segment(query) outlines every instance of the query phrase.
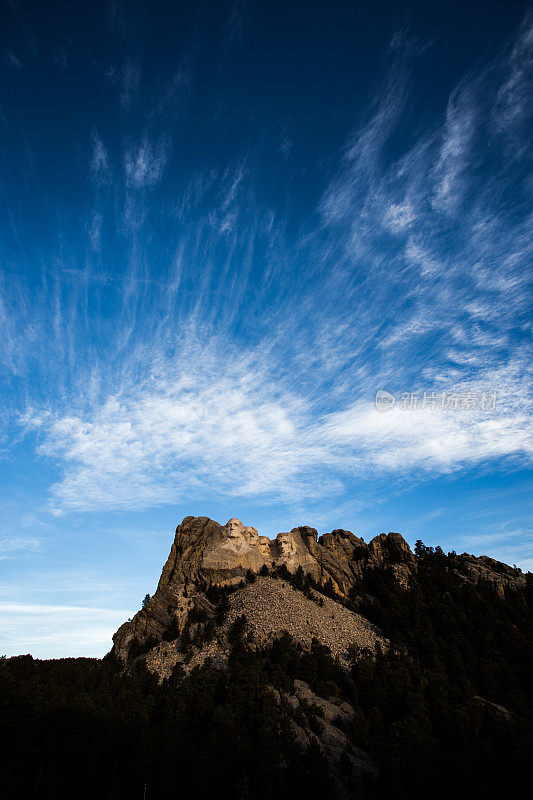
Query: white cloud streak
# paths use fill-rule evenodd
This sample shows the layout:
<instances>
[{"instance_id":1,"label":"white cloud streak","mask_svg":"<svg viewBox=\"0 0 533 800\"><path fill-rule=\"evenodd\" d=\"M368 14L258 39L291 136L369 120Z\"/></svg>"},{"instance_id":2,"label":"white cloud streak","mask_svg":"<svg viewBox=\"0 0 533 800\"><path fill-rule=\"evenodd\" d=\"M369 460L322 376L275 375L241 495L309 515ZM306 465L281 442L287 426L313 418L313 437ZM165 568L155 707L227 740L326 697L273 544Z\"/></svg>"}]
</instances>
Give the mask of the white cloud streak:
<instances>
[{"instance_id":1,"label":"white cloud streak","mask_svg":"<svg viewBox=\"0 0 533 800\"><path fill-rule=\"evenodd\" d=\"M25 387L22 422L33 437L38 430L41 454L58 468L50 505L54 511L141 508L213 492L255 497L324 497L343 492L351 479L365 473L445 473L490 460L529 459L527 315L529 304L525 279L529 256L528 219L519 207L521 180L492 149L495 128L490 104L514 107L522 120L530 30L525 22L496 77L493 65L463 78L444 106L439 124L418 134L400 153L390 145L408 115L415 48L402 37L394 39L385 75L366 118L348 139L337 168L317 203L318 214L291 237L288 216L259 202L251 156L195 176L171 198L152 207L146 200L150 190L170 177L171 137L145 132L128 140L120 159L124 170L112 169L110 153L94 132L89 171L95 185L96 205L88 215L86 264L78 269L45 270L38 300L22 288L0 287L0 326L5 335L5 365L11 375L36 363L56 391L43 398ZM497 390L502 400L493 416L395 411L381 416L372 409L373 393L378 390ZM102 229L116 229L121 208L126 269L102 269ZM520 127L510 119L498 133L506 147L522 148ZM517 184L513 209L503 202L504 189ZM486 169L486 180L476 180L480 165ZM111 198L106 206L101 196L108 187Z\"/></svg>"},{"instance_id":2,"label":"white cloud streak","mask_svg":"<svg viewBox=\"0 0 533 800\"><path fill-rule=\"evenodd\" d=\"M55 416L44 421L41 454L56 459L66 467L64 477L53 489L53 512L106 508L131 509L176 502L210 494L301 500L339 491L354 477L387 472L401 476L408 473L443 474L491 459L532 457L533 447L531 422L523 408L514 375L492 374L508 392L493 411L406 410L397 408L384 414L375 411L370 397L342 409L319 414L315 405L286 385L278 385L263 363L233 363L219 353L215 360L221 374L215 377L209 369L202 372L196 356L181 354L179 378L168 364L166 374L134 393L111 397L88 416ZM478 384L459 384L459 392L483 390Z\"/></svg>"},{"instance_id":3,"label":"white cloud streak","mask_svg":"<svg viewBox=\"0 0 533 800\"><path fill-rule=\"evenodd\" d=\"M88 657L101 657L110 650L112 644L111 637L119 625L132 615L132 610L126 610L57 605L12 603L0 601L0 652L7 656L31 653L35 658Z\"/></svg>"},{"instance_id":4,"label":"white cloud streak","mask_svg":"<svg viewBox=\"0 0 533 800\"><path fill-rule=\"evenodd\" d=\"M145 138L141 143L129 149L125 154L124 165L127 185L137 189L152 187L156 185L161 179L167 158L167 146L165 140L160 140L156 145Z\"/></svg>"},{"instance_id":5,"label":"white cloud streak","mask_svg":"<svg viewBox=\"0 0 533 800\"><path fill-rule=\"evenodd\" d=\"M41 549L43 544L43 540L36 537L28 536L0 536L0 559L5 559L22 554L30 555Z\"/></svg>"}]
</instances>

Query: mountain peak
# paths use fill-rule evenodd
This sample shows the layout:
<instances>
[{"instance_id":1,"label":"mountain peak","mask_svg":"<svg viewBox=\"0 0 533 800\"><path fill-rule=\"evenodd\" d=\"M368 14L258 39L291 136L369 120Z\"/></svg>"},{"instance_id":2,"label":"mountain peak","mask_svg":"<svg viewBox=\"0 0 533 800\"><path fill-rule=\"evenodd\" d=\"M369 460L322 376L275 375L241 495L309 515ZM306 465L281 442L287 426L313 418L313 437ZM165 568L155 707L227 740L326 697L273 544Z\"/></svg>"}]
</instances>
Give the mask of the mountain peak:
<instances>
[{"instance_id":1,"label":"mountain peak","mask_svg":"<svg viewBox=\"0 0 533 800\"><path fill-rule=\"evenodd\" d=\"M188 516L177 526L174 541L154 595L130 621L122 625L113 637L115 655L125 663L138 652L146 653L169 636L175 640L186 624L192 609L201 608L209 616L213 611L207 598L210 589L229 590L243 587L246 582L260 575L265 596L269 594L268 583L275 576L300 576L299 582L306 585L307 597L323 604L326 594L336 606L353 604L363 580L377 572L404 592L417 582L418 560L401 534L397 532L381 533L366 543L350 531L335 529L318 537L316 529L303 525L279 534L273 539L260 535L255 527L245 525L238 518L231 518L224 526L207 517ZM483 557L465 555L456 557L459 579L463 581L491 583L502 597L507 587L520 586L524 579L516 570ZM294 609L284 614L280 606L278 615L270 626L272 632L292 629ZM314 626L331 648L334 643L334 635L320 614ZM366 624L355 613L350 623L354 641ZM310 614L302 596L298 614L307 619ZM268 617L269 604L259 603Z\"/></svg>"},{"instance_id":2,"label":"mountain peak","mask_svg":"<svg viewBox=\"0 0 533 800\"><path fill-rule=\"evenodd\" d=\"M273 571L285 569L293 576L299 570L318 587L326 585L340 598L347 598L365 572L375 568L390 567L401 585L407 586L416 570L416 561L406 541L398 533L384 534L374 538L369 545L349 531L337 529L318 538L317 529L304 525L279 533L273 540L259 534L256 528L244 525L238 518L231 518L224 526L207 517L186 516L177 528L169 556L163 568L156 592L144 608L136 614L132 621L122 625L113 638L115 654L127 661L133 641L144 651L153 643L160 642L170 626L181 630L186 620L193 600L198 601L209 587L236 587L250 574L267 575Z\"/></svg>"}]
</instances>

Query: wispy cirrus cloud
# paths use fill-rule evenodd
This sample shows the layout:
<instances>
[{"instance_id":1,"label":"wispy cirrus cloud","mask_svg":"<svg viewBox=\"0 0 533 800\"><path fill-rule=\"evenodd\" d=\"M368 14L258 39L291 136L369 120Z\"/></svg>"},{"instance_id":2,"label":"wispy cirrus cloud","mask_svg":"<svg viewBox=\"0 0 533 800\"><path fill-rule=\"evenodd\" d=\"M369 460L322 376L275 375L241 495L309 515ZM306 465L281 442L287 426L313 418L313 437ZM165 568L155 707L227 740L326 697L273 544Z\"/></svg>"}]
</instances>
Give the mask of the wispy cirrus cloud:
<instances>
[{"instance_id":1,"label":"wispy cirrus cloud","mask_svg":"<svg viewBox=\"0 0 533 800\"><path fill-rule=\"evenodd\" d=\"M110 182L111 176L108 153L98 133L94 130L91 137L92 141L92 152L90 164L90 174L96 184L105 184Z\"/></svg>"},{"instance_id":2,"label":"wispy cirrus cloud","mask_svg":"<svg viewBox=\"0 0 533 800\"><path fill-rule=\"evenodd\" d=\"M43 545L43 540L39 538L31 536L0 536L0 560L23 554L30 555L41 549Z\"/></svg>"},{"instance_id":3,"label":"wispy cirrus cloud","mask_svg":"<svg viewBox=\"0 0 533 800\"><path fill-rule=\"evenodd\" d=\"M210 491L251 496L303 497L342 493L358 475L380 472L442 474L488 460L529 459L527 350L522 338L527 312L528 218L520 211L522 178L507 167L503 154L512 134L504 128L500 155L494 158L490 104L517 92L521 98L527 77L522 64L529 35L524 27L498 63L463 77L444 105L436 124L420 130L399 150L390 145L409 114L414 62L420 50L403 35L395 38L372 104L361 125L348 136L335 170L316 201L315 212L291 234L287 215L259 200L256 157L249 152L226 166L195 173L174 195L153 207L145 197L173 173L171 138L165 135L132 134L122 152L123 172L112 170L109 152L96 132L92 136L91 172L96 188L110 186L112 201L98 196L87 223L88 255L84 269L69 270L69 293L59 275L45 283L40 304L30 299L36 341L32 355L63 387L58 397L32 398L25 421L39 431L40 453L58 467L51 504L52 509L143 508ZM394 412L381 416L371 407L375 389L389 387L398 393L411 390L496 390L503 400L493 415ZM126 253L119 269L102 269L102 230L124 208L121 233ZM515 203L507 205L504 187L514 187ZM482 164L487 169L482 185L476 176ZM7 331L12 317L4 313Z\"/></svg>"},{"instance_id":4,"label":"wispy cirrus cloud","mask_svg":"<svg viewBox=\"0 0 533 800\"><path fill-rule=\"evenodd\" d=\"M167 158L168 145L164 139L160 139L156 144L145 137L139 144L132 147L125 152L124 165L127 185L137 189L155 186L161 179Z\"/></svg>"},{"instance_id":5,"label":"wispy cirrus cloud","mask_svg":"<svg viewBox=\"0 0 533 800\"><path fill-rule=\"evenodd\" d=\"M533 13L529 12L524 18L517 39L506 60L504 81L498 90L493 112L494 125L497 130L511 137L513 147L507 147L507 154L516 157L524 155L524 125L531 116L531 105L530 101L533 78Z\"/></svg>"},{"instance_id":6,"label":"wispy cirrus cloud","mask_svg":"<svg viewBox=\"0 0 533 800\"><path fill-rule=\"evenodd\" d=\"M204 341L201 360L197 349L178 355L179 371L169 362L143 386L109 398L87 416L55 416L25 421L43 431L41 454L59 460L64 466L64 477L53 487L52 511L139 508L182 501L210 493L298 501L334 493L340 494L357 477L388 473L399 476L414 472L419 476L449 473L493 459L507 459L515 462L533 457L533 432L517 374L492 371L491 384L457 383L454 391L481 394L489 386L498 386L504 393L490 411L430 408L414 410L397 408L382 414L374 408L371 395L343 408L320 412L317 400L301 394L261 358L236 359L214 348L209 355Z\"/></svg>"},{"instance_id":7,"label":"wispy cirrus cloud","mask_svg":"<svg viewBox=\"0 0 533 800\"><path fill-rule=\"evenodd\" d=\"M442 132L438 158L432 170L432 175L434 183L433 204L437 210L447 213L451 213L461 207L468 179L467 170L472 164L475 134L477 130L477 115L480 107L475 83L468 81L455 90L448 103L445 125Z\"/></svg>"},{"instance_id":8,"label":"wispy cirrus cloud","mask_svg":"<svg viewBox=\"0 0 533 800\"><path fill-rule=\"evenodd\" d=\"M122 70L120 100L122 106L128 110L139 90L140 78L140 66L129 57L126 61Z\"/></svg>"}]
</instances>

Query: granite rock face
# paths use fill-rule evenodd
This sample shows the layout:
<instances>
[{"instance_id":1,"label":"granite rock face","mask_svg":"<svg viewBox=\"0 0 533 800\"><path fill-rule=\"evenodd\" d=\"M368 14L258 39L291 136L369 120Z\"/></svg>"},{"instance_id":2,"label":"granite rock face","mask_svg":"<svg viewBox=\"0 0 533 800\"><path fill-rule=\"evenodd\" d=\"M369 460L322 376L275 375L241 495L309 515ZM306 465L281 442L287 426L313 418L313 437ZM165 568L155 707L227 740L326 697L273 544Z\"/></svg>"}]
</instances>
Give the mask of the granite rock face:
<instances>
[{"instance_id":1,"label":"granite rock face","mask_svg":"<svg viewBox=\"0 0 533 800\"><path fill-rule=\"evenodd\" d=\"M515 568L491 558L487 556L480 556L478 557L464 553L461 557L463 569L467 575L469 580L475 583L483 582L492 585L501 599L505 598L507 591L521 591L524 589L526 582L525 576Z\"/></svg>"},{"instance_id":2,"label":"granite rock face","mask_svg":"<svg viewBox=\"0 0 533 800\"><path fill-rule=\"evenodd\" d=\"M249 570L257 574L263 566L270 569L284 565L292 574L300 568L318 582L324 583L331 579L332 588L344 597L368 569L383 566L390 566L396 569L403 584L408 585L410 576L416 571L416 561L407 544L399 534L381 534L368 544L348 531L336 530L319 538L314 528L304 526L278 534L274 541L259 535L255 528L245 526L238 520L232 517L224 527L207 517L186 517L177 528L169 557L163 568L156 592L144 608L135 615L132 621L124 623L113 637L115 653L125 660L134 638L144 650L147 644L159 642L164 632L172 625L181 628L190 608L191 597L202 595L203 591L210 585L226 586L240 583Z\"/></svg>"},{"instance_id":3,"label":"granite rock face","mask_svg":"<svg viewBox=\"0 0 533 800\"><path fill-rule=\"evenodd\" d=\"M337 529L318 538L315 528L303 526L278 534L274 540L259 535L255 528L244 526L238 519L232 518L223 526L206 517L186 517L177 528L170 554L164 567L155 594L133 619L123 624L113 637L114 653L125 662L133 646L145 653L160 643L169 629L181 630L193 604L200 605L207 603L205 592L210 586L239 585L248 574L284 567L292 574L300 568L314 579L318 585L328 585L341 599L357 593L357 585L370 570L386 570L402 589L408 590L416 579L418 567L416 558L407 543L399 533L379 534L368 543L348 531ZM502 597L508 589L518 588L525 579L514 569L486 557L475 557L464 554L461 558L463 580L491 582Z\"/></svg>"}]
</instances>

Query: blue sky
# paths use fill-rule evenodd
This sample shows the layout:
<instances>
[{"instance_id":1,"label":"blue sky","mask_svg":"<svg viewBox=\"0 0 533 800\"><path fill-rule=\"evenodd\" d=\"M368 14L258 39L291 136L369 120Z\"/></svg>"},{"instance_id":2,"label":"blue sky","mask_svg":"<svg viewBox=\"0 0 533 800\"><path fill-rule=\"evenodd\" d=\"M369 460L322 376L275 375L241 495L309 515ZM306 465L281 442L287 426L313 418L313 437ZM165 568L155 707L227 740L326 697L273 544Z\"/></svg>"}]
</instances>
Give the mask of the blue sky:
<instances>
[{"instance_id":1,"label":"blue sky","mask_svg":"<svg viewBox=\"0 0 533 800\"><path fill-rule=\"evenodd\" d=\"M533 15L521 3L129 3L43 4L4 0L0 13L0 484L0 652L44 657L105 654L113 631L154 590L177 523L188 514L209 516L223 523L234 515L269 536L303 523L324 532L342 526L368 539L383 531L400 530L412 545L416 539L533 568L531 524L531 114ZM395 407L380 412L373 401L379 389L393 394Z\"/></svg>"}]
</instances>

